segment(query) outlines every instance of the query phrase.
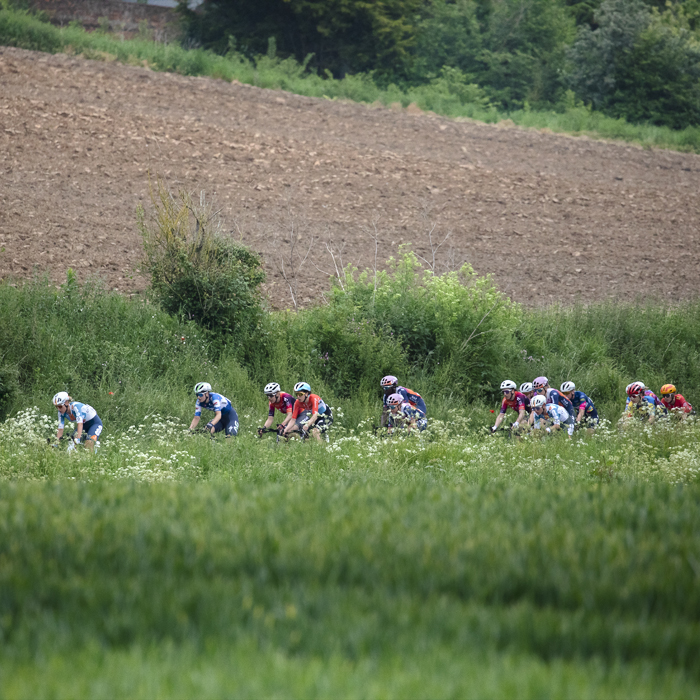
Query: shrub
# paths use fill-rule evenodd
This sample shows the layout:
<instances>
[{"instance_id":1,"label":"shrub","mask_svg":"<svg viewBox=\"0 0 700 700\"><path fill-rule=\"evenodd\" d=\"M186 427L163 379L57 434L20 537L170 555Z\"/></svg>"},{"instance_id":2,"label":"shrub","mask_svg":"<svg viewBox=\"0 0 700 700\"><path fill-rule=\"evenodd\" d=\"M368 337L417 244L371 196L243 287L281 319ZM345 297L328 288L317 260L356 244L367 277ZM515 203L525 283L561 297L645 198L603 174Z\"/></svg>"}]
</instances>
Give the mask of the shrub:
<instances>
[{"instance_id":1,"label":"shrub","mask_svg":"<svg viewBox=\"0 0 700 700\"><path fill-rule=\"evenodd\" d=\"M154 210L152 218L148 220L143 210L139 209L139 226L143 239L145 254L144 267L151 277L151 287L155 297L163 309L169 313L182 315L209 330L228 336L227 340L245 341L259 324L262 311L261 285L265 278L260 256L223 235L220 222L202 193L198 204L194 202L189 194L181 191L176 199L159 180L152 196Z\"/></svg>"},{"instance_id":2,"label":"shrub","mask_svg":"<svg viewBox=\"0 0 700 700\"><path fill-rule=\"evenodd\" d=\"M460 271L438 275L424 268L413 252L405 251L398 260L391 259L389 271L378 271L375 278L365 271L356 278L353 270L348 269L348 283L344 289L335 288L330 305L351 304L360 316L389 329L401 340L409 360L417 371L433 375L432 384L436 391L458 389L465 392L477 392L494 382L503 360L503 346L508 340L521 315L519 307L498 291L489 277L478 277L470 266L465 264Z\"/></svg>"}]
</instances>

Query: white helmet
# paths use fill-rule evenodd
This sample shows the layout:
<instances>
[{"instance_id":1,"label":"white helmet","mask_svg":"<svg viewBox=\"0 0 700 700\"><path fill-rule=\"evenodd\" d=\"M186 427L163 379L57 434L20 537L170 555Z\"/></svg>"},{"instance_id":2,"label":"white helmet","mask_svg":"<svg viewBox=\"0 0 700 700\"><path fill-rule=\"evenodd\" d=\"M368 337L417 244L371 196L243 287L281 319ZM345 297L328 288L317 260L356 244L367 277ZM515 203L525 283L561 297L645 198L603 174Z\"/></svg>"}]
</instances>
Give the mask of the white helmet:
<instances>
[{"instance_id":1,"label":"white helmet","mask_svg":"<svg viewBox=\"0 0 700 700\"><path fill-rule=\"evenodd\" d=\"M533 391L534 390L533 385L531 382L526 382L522 384L521 384L519 388L519 391L523 393L528 393Z\"/></svg>"},{"instance_id":2,"label":"white helmet","mask_svg":"<svg viewBox=\"0 0 700 700\"><path fill-rule=\"evenodd\" d=\"M517 385L513 381L509 380L505 380L501 383L500 388L502 390L515 390L517 389Z\"/></svg>"},{"instance_id":3,"label":"white helmet","mask_svg":"<svg viewBox=\"0 0 700 700\"><path fill-rule=\"evenodd\" d=\"M194 393L197 394L207 392L211 392L211 385L206 382L200 382L195 385L194 389Z\"/></svg>"},{"instance_id":4,"label":"white helmet","mask_svg":"<svg viewBox=\"0 0 700 700\"><path fill-rule=\"evenodd\" d=\"M264 388L264 394L270 396L276 394L280 392L281 388L279 384L275 382L272 382L267 384Z\"/></svg>"},{"instance_id":5,"label":"white helmet","mask_svg":"<svg viewBox=\"0 0 700 700\"><path fill-rule=\"evenodd\" d=\"M566 393L574 391L576 387L574 383L570 381L566 381L561 385L560 390L562 393Z\"/></svg>"},{"instance_id":6,"label":"white helmet","mask_svg":"<svg viewBox=\"0 0 700 700\"><path fill-rule=\"evenodd\" d=\"M52 400L53 405L57 407L63 405L70 402L70 397L67 392L63 391L64 392L59 392L55 394Z\"/></svg>"},{"instance_id":7,"label":"white helmet","mask_svg":"<svg viewBox=\"0 0 700 700\"><path fill-rule=\"evenodd\" d=\"M311 393L311 388L309 384L305 382L298 382L294 387L294 393L303 392Z\"/></svg>"},{"instance_id":8,"label":"white helmet","mask_svg":"<svg viewBox=\"0 0 700 700\"><path fill-rule=\"evenodd\" d=\"M537 395L532 398L530 404L534 408L540 408L545 406L546 402L546 398L541 395Z\"/></svg>"}]
</instances>

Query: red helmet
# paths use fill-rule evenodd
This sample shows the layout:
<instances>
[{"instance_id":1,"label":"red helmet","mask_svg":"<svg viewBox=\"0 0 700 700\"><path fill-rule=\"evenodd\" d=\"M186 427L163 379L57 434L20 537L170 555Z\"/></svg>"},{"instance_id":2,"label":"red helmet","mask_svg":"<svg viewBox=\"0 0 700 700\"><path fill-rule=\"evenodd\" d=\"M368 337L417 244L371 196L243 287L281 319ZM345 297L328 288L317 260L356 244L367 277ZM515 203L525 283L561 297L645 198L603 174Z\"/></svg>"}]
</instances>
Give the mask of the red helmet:
<instances>
[{"instance_id":1,"label":"red helmet","mask_svg":"<svg viewBox=\"0 0 700 700\"><path fill-rule=\"evenodd\" d=\"M644 383L640 382L634 382L627 387L627 395L631 397L637 396L643 394L645 387Z\"/></svg>"}]
</instances>

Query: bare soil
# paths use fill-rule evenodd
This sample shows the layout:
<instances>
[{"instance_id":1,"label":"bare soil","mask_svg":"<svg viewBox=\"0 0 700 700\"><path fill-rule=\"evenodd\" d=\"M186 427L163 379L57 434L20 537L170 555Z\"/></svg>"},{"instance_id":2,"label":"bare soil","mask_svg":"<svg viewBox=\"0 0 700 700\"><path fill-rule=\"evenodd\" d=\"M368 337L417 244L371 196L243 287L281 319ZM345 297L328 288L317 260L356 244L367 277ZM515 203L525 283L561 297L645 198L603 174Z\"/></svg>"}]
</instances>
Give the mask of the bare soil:
<instances>
[{"instance_id":1,"label":"bare soil","mask_svg":"<svg viewBox=\"0 0 700 700\"><path fill-rule=\"evenodd\" d=\"M433 265L433 248L448 236L435 255L435 270L456 269L466 260L481 274L492 273L499 286L515 299L530 305L652 295L674 300L697 296L699 284L700 156L671 152L438 117L416 109L396 110L299 96L221 81L152 72L142 68L0 47L0 277L30 277L38 269L59 283L70 266L83 278L97 274L112 288L128 294L145 289L146 280L137 273L142 248L136 224L137 204L149 205L148 174L160 174L173 190L203 191L219 205L227 230L264 255L268 274L267 293L276 307L306 304L319 300L335 267L326 245L342 252L343 263L379 268L406 243Z\"/></svg>"}]
</instances>

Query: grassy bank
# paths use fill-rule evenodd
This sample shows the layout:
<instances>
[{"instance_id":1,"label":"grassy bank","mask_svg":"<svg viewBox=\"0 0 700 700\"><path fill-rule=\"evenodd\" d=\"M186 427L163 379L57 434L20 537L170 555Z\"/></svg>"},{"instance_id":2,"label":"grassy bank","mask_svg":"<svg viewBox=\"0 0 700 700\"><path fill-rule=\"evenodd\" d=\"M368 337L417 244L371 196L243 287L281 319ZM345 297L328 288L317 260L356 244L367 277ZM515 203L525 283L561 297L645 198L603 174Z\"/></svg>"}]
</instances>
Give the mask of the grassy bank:
<instances>
[{"instance_id":1,"label":"grassy bank","mask_svg":"<svg viewBox=\"0 0 700 700\"><path fill-rule=\"evenodd\" d=\"M235 52L222 56L200 49L184 49L176 44L165 44L144 40L122 40L117 36L96 32L90 33L78 27L58 28L26 13L6 7L0 10L0 44L53 53L61 52L76 53L95 60L116 61L162 71L175 72L187 75L200 75L320 98L345 99L369 104L376 103L384 105L401 104L404 108L413 103L422 109L453 118L465 118L492 123L508 120L520 126L609 139L618 139L648 147L659 147L683 151L700 152L700 127L688 127L682 130L646 125L631 124L622 119L615 119L574 104L560 111L542 111L524 110L502 112L485 104L483 99L463 84L454 84L439 78L428 85L403 90L394 85L382 89L367 75L348 76L340 80L316 75L292 59L281 60L275 57L263 56L251 60Z\"/></svg>"},{"instance_id":2,"label":"grassy bank","mask_svg":"<svg viewBox=\"0 0 700 700\"><path fill-rule=\"evenodd\" d=\"M491 375L456 392L430 362L416 363L384 329L384 359L392 356L429 404L430 428L419 438L382 439L371 430L381 407L374 377L380 363L356 360L377 353L377 337L364 329L361 282L321 309L266 315L256 355L159 310L152 303L78 285L72 275L59 290L40 279L22 286L0 285L0 310L6 326L0 341L0 383L5 417L0 433L0 695L7 698L222 697L237 695L296 697L433 697L700 698L697 658L700 648L700 514L700 427L694 423L617 428L624 386L633 377L652 383L672 380L695 402L699 305L610 305L529 311L504 302L497 348L482 347ZM519 441L488 435L502 373L521 381L548 372L557 382L570 377L594 397L607 421L592 437L585 432ZM289 389L302 372L335 409L336 421L330 443L279 443L254 436L267 413L261 387L273 378ZM96 455L48 447L57 425L50 397L61 388L96 407L106 426ZM232 399L241 419L241 436L227 441L187 433L194 406L192 385L203 378ZM319 364L319 341L331 337L345 350L346 366L366 367L350 394L345 379ZM458 315L453 326L431 326L420 296L401 295L424 338L462 333ZM390 303L397 278L377 290L372 313L402 316ZM474 365L454 353L453 366L468 374ZM491 306L491 288L485 283L475 298ZM443 279L445 299L456 291ZM443 303L432 289L433 309Z\"/></svg>"}]
</instances>

